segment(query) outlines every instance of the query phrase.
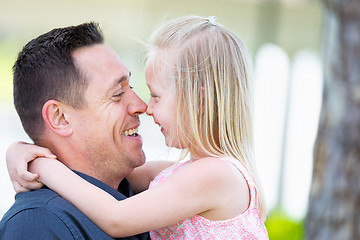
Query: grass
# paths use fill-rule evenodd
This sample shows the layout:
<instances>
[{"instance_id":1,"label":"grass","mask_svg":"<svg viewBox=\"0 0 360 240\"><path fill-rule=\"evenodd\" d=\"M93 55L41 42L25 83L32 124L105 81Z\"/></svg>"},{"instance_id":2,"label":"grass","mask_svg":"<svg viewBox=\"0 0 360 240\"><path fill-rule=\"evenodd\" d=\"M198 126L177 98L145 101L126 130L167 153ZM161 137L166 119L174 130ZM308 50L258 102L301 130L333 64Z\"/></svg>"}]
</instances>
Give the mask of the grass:
<instances>
[{"instance_id":1,"label":"grass","mask_svg":"<svg viewBox=\"0 0 360 240\"><path fill-rule=\"evenodd\" d=\"M300 220L292 219L292 218L288 216L280 210L277 209L272 212L267 219L265 224L268 232L269 238L269 239L274 240L300 240L304 239L304 220Z\"/></svg>"}]
</instances>

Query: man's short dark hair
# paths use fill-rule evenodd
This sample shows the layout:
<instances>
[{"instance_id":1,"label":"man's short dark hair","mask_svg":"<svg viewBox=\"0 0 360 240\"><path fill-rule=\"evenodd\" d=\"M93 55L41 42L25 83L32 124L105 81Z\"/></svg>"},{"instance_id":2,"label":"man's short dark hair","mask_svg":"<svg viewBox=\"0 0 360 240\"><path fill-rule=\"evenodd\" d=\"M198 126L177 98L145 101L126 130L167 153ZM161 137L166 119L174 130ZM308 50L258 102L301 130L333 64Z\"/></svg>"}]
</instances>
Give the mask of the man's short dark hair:
<instances>
[{"instance_id":1,"label":"man's short dark hair","mask_svg":"<svg viewBox=\"0 0 360 240\"><path fill-rule=\"evenodd\" d=\"M72 56L73 51L79 48L104 43L103 36L98 24L91 22L75 26L54 29L34 39L27 43L19 54L13 68L14 100L15 107L18 113L25 131L35 143L41 140L44 123L42 116L42 108L46 101L53 99L66 103L76 108L82 108L86 103L83 96L88 83L86 79L81 73Z\"/></svg>"}]
</instances>

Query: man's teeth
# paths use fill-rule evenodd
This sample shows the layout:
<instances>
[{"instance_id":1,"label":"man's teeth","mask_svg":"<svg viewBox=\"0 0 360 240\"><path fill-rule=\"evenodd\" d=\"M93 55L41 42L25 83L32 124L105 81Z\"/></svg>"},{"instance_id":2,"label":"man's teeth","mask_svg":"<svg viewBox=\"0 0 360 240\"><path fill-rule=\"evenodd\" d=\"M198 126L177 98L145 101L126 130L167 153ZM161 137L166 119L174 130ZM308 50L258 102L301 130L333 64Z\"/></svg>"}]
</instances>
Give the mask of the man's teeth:
<instances>
[{"instance_id":1,"label":"man's teeth","mask_svg":"<svg viewBox=\"0 0 360 240\"><path fill-rule=\"evenodd\" d=\"M125 131L124 134L125 136L129 136L137 133L138 132L138 128L133 128L135 129L130 129Z\"/></svg>"}]
</instances>

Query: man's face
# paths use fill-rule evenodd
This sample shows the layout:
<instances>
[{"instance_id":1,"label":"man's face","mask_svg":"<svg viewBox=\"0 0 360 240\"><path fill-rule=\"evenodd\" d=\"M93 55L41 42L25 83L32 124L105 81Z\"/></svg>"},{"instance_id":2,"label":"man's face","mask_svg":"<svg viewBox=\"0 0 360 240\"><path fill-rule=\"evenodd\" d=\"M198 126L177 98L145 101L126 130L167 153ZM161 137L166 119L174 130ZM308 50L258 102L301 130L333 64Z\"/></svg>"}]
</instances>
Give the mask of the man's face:
<instances>
[{"instance_id":1,"label":"man's face","mask_svg":"<svg viewBox=\"0 0 360 240\"><path fill-rule=\"evenodd\" d=\"M148 106L134 93L129 84L130 73L121 61L115 51L106 45L102 44L97 44L92 46L81 48L75 51L73 55L81 72L88 81L88 86L84 94L86 106L80 110L74 109L73 119L71 119L73 126L73 137L76 137L76 144L79 144L78 148L82 149L82 153L88 162L88 167L91 175L111 185L117 179L126 175L136 167L141 166L145 161L145 156L142 147L142 137L136 133L140 123L138 115L143 114Z\"/></svg>"}]
</instances>

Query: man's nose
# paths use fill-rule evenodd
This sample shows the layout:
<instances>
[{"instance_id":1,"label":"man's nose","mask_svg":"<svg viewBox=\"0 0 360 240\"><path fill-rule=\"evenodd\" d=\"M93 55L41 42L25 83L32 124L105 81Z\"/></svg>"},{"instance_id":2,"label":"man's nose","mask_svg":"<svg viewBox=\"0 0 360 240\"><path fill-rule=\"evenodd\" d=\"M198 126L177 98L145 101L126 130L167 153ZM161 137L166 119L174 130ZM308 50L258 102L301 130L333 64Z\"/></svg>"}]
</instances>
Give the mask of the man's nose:
<instances>
[{"instance_id":1,"label":"man's nose","mask_svg":"<svg viewBox=\"0 0 360 240\"><path fill-rule=\"evenodd\" d=\"M132 91L132 101L129 107L129 114L132 115L140 115L146 112L147 107L146 103L142 100L140 98L136 93Z\"/></svg>"}]
</instances>

